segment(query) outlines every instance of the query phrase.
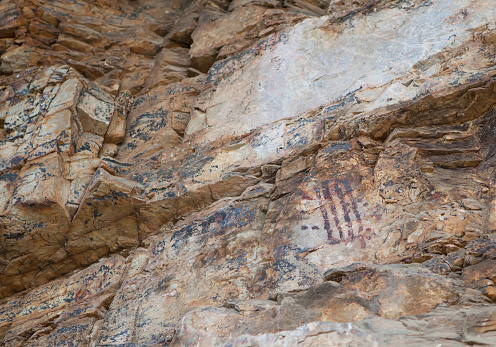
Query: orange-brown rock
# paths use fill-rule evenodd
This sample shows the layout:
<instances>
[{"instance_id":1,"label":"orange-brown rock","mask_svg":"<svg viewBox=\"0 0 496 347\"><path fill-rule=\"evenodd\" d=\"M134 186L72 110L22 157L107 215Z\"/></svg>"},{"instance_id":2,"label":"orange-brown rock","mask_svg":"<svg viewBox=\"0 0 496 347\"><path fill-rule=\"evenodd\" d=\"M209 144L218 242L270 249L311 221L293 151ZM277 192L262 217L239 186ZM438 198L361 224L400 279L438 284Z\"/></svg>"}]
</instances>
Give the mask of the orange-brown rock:
<instances>
[{"instance_id":1,"label":"orange-brown rock","mask_svg":"<svg viewBox=\"0 0 496 347\"><path fill-rule=\"evenodd\" d=\"M494 345L496 320L496 147L496 6L485 0L330 1L318 0L132 0L118 1L96 0L5 0L0 2L0 344L7 346L248 346L306 346Z\"/></svg>"}]
</instances>

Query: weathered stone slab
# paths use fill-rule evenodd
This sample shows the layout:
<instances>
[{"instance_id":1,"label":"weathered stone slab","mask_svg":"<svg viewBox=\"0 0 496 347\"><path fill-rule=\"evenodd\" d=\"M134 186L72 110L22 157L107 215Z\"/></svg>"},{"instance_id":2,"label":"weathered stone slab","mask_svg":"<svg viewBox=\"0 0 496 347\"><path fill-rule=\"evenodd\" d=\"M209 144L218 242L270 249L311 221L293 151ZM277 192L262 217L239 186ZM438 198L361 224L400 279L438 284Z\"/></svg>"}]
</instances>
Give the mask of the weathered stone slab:
<instances>
[{"instance_id":1,"label":"weathered stone slab","mask_svg":"<svg viewBox=\"0 0 496 347\"><path fill-rule=\"evenodd\" d=\"M172 336L177 322L193 303L197 305L214 305L218 299L227 297L234 298L251 296L252 277L258 264L257 247L264 216L261 210L268 200L264 198L247 201L229 201L221 202L184 223L182 227L176 228L172 234L166 234L156 237L147 251L138 252L131 260L132 269L114 300L100 332L99 344L128 343L133 340L133 336L148 343L164 342ZM141 303L137 305L129 298L136 292L142 293L135 299ZM222 286L217 285L221 279Z\"/></svg>"},{"instance_id":2,"label":"weathered stone slab","mask_svg":"<svg viewBox=\"0 0 496 347\"><path fill-rule=\"evenodd\" d=\"M160 135L155 135L166 129L177 127L176 122L173 115L178 112L185 113L189 113L204 82L204 77L198 76L165 87L161 86L156 88L144 95L135 99L127 117L127 124L126 137L119 151L118 159L126 159L136 155L143 156L143 148L150 152L155 147L160 147L155 144L155 136L160 142Z\"/></svg>"},{"instance_id":3,"label":"weathered stone slab","mask_svg":"<svg viewBox=\"0 0 496 347\"><path fill-rule=\"evenodd\" d=\"M76 105L78 99L83 86L81 82L77 79L73 78L67 80L61 85L56 97L52 101L48 110L47 115L50 115L56 113L65 109L68 109L73 112L75 111Z\"/></svg>"},{"instance_id":4,"label":"weathered stone slab","mask_svg":"<svg viewBox=\"0 0 496 347\"><path fill-rule=\"evenodd\" d=\"M479 194L484 184L476 179L476 170L461 168L447 170L437 164L428 166L429 152L421 152L419 148L460 157L467 151L473 151L472 143L477 142L478 133L466 132L463 137L442 143L437 142L436 138L453 136L469 129L474 129L473 125L466 124L458 127L433 127L432 133L421 135L422 129L404 131L412 136L403 140L395 139L382 143L361 137L351 142L332 142L317 153L314 166L305 176L294 171L293 176L277 182L274 197L281 197L281 208L275 203L264 226L263 244L269 245L264 253L271 267L275 268L274 281L285 291L296 290L319 282L324 269L359 262L382 262L388 259L419 259L432 257L429 253L449 253L463 247L471 240L471 230L484 230L490 199ZM449 182L457 185L457 189L449 188Z\"/></svg>"},{"instance_id":5,"label":"weathered stone slab","mask_svg":"<svg viewBox=\"0 0 496 347\"><path fill-rule=\"evenodd\" d=\"M211 55L215 55L220 48L224 45L235 39L237 34L241 33L248 30L263 20L263 16L267 9L263 7L247 5L234 10L230 13L215 20L210 22L206 22L196 27L191 36L193 43L191 46L190 53L192 57L199 57Z\"/></svg>"},{"instance_id":6,"label":"weathered stone slab","mask_svg":"<svg viewBox=\"0 0 496 347\"><path fill-rule=\"evenodd\" d=\"M118 95L116 99L116 107L108 128L105 135L105 142L107 143L116 144L121 143L124 139L126 131L126 120L128 107L131 96L129 92L123 92Z\"/></svg>"},{"instance_id":7,"label":"weathered stone slab","mask_svg":"<svg viewBox=\"0 0 496 347\"><path fill-rule=\"evenodd\" d=\"M93 133L100 136L105 136L108 127L112 118L115 108L115 106L99 99L89 93L86 92L82 94L77 106L78 116L82 124L84 131Z\"/></svg>"},{"instance_id":8,"label":"weathered stone slab","mask_svg":"<svg viewBox=\"0 0 496 347\"><path fill-rule=\"evenodd\" d=\"M15 2L8 0L10 1L3 1L0 7L0 38L14 38L16 29L25 23L17 6Z\"/></svg>"},{"instance_id":9,"label":"weathered stone slab","mask_svg":"<svg viewBox=\"0 0 496 347\"><path fill-rule=\"evenodd\" d=\"M128 246L136 241L138 234L136 218L133 207L132 196L134 182L118 177L113 176L102 169L98 169L89 183L81 200L79 207L72 220L66 241L66 249L70 255L82 255L77 258L80 263L86 265L94 261L89 259L98 258L124 246ZM97 254L89 256L81 253L95 249Z\"/></svg>"},{"instance_id":10,"label":"weathered stone slab","mask_svg":"<svg viewBox=\"0 0 496 347\"><path fill-rule=\"evenodd\" d=\"M32 149L29 153L29 159L33 159L55 152L64 152L65 157L68 157L74 153L73 143L76 138L78 133L77 128L77 124L72 113L68 108L59 112L50 114L40 119L37 123L37 128L33 135Z\"/></svg>"},{"instance_id":11,"label":"weathered stone slab","mask_svg":"<svg viewBox=\"0 0 496 347\"><path fill-rule=\"evenodd\" d=\"M376 344L381 345L428 345L435 341L442 341L449 340L452 346L463 346L468 339L472 343L490 343L495 335L491 328L486 328L486 324L492 326L494 321L494 308L490 306L475 306L474 308L461 311L450 309L439 309L429 314L413 316L399 320L390 320L374 317L370 317L359 323L346 323L324 322L318 321L302 325L297 328L276 333L247 333L238 337L219 338L225 331L218 328L221 324L225 327L227 321L240 321L240 314L227 309L208 310L192 312L182 322L180 332L172 344L173 346L197 343L203 346L209 346L221 343L236 346L255 344L267 346L289 346L296 345L309 346L333 344L338 345L368 346ZM459 332L466 324L462 316L468 317L471 326L467 335L463 335ZM199 322L207 322L208 330ZM243 321L239 326L245 326Z\"/></svg>"},{"instance_id":12,"label":"weathered stone slab","mask_svg":"<svg viewBox=\"0 0 496 347\"><path fill-rule=\"evenodd\" d=\"M208 126L201 134L200 138L213 141L223 137L242 136L258 126L282 119L299 115L310 109L340 102L353 93L365 95L377 91L368 102L367 109L391 105L418 98L432 87L439 89L450 87L448 80L456 81L457 72L443 81L440 76L440 66L434 58L442 52L448 52L472 39L472 32L496 18L494 7L483 1L472 4L472 10L463 15L465 1L450 1L448 6L441 2L421 3L410 1L408 7L396 3L382 10L370 14L351 17L339 25L329 24L326 17L305 20L287 31L275 34L241 55L216 63L209 73L209 82L216 86L205 93L197 106L205 112ZM481 74L467 66L465 72ZM408 86L392 80L403 79ZM429 78L433 78L432 83L424 83ZM486 64L486 70L493 64ZM410 80L419 82L407 84Z\"/></svg>"},{"instance_id":13,"label":"weathered stone slab","mask_svg":"<svg viewBox=\"0 0 496 347\"><path fill-rule=\"evenodd\" d=\"M112 294L119 286L121 277L125 269L125 263L123 258L119 256L113 256L89 267L69 277L60 279L17 296L5 302L0 309L0 328L3 332L2 337L4 342L15 339L19 335L26 334L30 335L34 333L32 329L33 324L54 324L58 326L49 340L59 337L68 322L60 321L56 318L79 308L78 315L91 314L94 309L89 303L93 301L103 303L98 297L108 298L108 294ZM74 326L77 332L88 331L80 321L79 327ZM39 344L45 339L35 334L33 344L39 338Z\"/></svg>"},{"instance_id":14,"label":"weathered stone slab","mask_svg":"<svg viewBox=\"0 0 496 347\"><path fill-rule=\"evenodd\" d=\"M112 103L109 96L67 67L34 69L10 78L13 89L1 95L14 107L9 107L4 124L9 134L1 144L2 160L1 166L2 178L1 206L2 236L0 253L3 259L1 276L2 282L2 295L39 285L75 269L76 262L70 259L64 247L72 219L78 209L89 180L102 163L98 157L104 138L93 133L82 132L81 124L75 115L76 105L83 90L90 91L108 104ZM112 241L104 242L94 255L84 254L85 263L91 263L119 247L128 247L137 240L137 225L131 219L128 224L129 235L116 236ZM102 228L109 225L96 225L100 233L105 233ZM114 230L123 226L115 224Z\"/></svg>"},{"instance_id":15,"label":"weathered stone slab","mask_svg":"<svg viewBox=\"0 0 496 347\"><path fill-rule=\"evenodd\" d=\"M376 314L389 318L383 324L396 324L395 315L405 309L415 314L428 311L450 300L456 300L456 284L441 276L436 276L418 267L384 266L380 267L365 268L360 271L351 273L339 284L328 282L312 287L305 291L277 296L277 301L261 300L232 300L222 307L201 308L190 312L182 319L173 345L186 345L198 340L201 345L215 345L224 344L234 340L236 345L248 336L262 338L281 331L299 330L299 326L314 321L316 325L331 321L342 322L350 327L364 325L371 321ZM407 306L421 304L414 309L415 313ZM336 306L337 301L343 302L343 306ZM491 312L490 306L486 306L487 312ZM373 330L376 334L383 330ZM362 341L372 341L362 337ZM399 279L405 275L405 280Z\"/></svg>"},{"instance_id":16,"label":"weathered stone slab","mask_svg":"<svg viewBox=\"0 0 496 347\"><path fill-rule=\"evenodd\" d=\"M6 52L0 56L0 72L7 74L17 73L29 67L30 65L39 61L41 56L41 52L35 48L25 43L20 46L12 45L8 48Z\"/></svg>"}]
</instances>

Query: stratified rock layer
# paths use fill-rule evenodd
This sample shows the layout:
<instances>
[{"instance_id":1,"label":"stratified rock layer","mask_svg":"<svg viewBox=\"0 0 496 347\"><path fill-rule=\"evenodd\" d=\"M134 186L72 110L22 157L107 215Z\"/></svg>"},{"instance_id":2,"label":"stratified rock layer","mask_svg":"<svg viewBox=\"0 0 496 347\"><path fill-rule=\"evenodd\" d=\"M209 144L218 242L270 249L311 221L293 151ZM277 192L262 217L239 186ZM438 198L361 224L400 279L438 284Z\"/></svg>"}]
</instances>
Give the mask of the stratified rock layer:
<instances>
[{"instance_id":1,"label":"stratified rock layer","mask_svg":"<svg viewBox=\"0 0 496 347\"><path fill-rule=\"evenodd\" d=\"M496 173L494 155L496 139L496 6L487 0L338 1L120 1L40 1L8 0L0 3L0 292L0 336L3 346L125 346L194 345L206 346L379 345L493 345L496 340Z\"/></svg>"}]
</instances>

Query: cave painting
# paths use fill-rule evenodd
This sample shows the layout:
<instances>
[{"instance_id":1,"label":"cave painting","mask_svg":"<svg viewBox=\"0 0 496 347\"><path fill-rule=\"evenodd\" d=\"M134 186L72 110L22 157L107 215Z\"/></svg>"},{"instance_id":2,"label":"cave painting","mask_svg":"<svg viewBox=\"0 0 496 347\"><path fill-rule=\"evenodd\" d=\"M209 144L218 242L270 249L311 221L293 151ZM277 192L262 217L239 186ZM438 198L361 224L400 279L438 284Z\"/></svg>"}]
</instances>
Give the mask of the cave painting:
<instances>
[{"instance_id":1,"label":"cave painting","mask_svg":"<svg viewBox=\"0 0 496 347\"><path fill-rule=\"evenodd\" d=\"M363 223L363 211L368 209L369 204L361 199L354 196L352 187L347 179L334 179L321 182L320 186L315 187L307 192L302 192L302 200L312 200L317 202L323 222L322 225L315 225L311 226L305 225L300 226L302 230L319 230L322 226L327 234L327 238L330 244L337 244L343 242L348 243L358 239L361 249L366 247L365 239L370 240L371 236L364 236L363 231L370 232L371 228L364 228ZM375 212L374 217L378 217Z\"/></svg>"}]
</instances>

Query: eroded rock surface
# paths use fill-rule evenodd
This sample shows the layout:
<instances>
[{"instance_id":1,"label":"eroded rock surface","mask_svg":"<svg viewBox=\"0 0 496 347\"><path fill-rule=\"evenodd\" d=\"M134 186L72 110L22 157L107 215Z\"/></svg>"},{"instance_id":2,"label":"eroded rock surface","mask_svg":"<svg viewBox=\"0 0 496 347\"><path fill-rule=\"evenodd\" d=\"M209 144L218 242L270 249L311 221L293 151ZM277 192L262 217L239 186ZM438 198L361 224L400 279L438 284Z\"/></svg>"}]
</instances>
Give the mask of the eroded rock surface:
<instances>
[{"instance_id":1,"label":"eroded rock surface","mask_svg":"<svg viewBox=\"0 0 496 347\"><path fill-rule=\"evenodd\" d=\"M5 0L0 3L0 335L3 346L176 346L411 345L494 345L496 340L496 173L494 155L496 139L496 6L486 0L330 1L220 1L47 1Z\"/></svg>"}]
</instances>

